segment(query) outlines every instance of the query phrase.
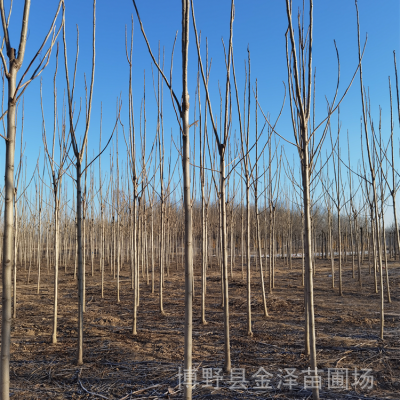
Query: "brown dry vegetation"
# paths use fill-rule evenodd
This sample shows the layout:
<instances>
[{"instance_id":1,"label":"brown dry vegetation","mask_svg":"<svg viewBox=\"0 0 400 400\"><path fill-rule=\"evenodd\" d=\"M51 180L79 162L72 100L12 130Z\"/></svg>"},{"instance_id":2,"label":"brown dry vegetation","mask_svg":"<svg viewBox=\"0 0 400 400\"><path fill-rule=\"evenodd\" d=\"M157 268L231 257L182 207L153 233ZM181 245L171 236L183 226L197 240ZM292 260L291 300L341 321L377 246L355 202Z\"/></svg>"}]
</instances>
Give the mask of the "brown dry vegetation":
<instances>
[{"instance_id":1,"label":"brown dry vegetation","mask_svg":"<svg viewBox=\"0 0 400 400\"><path fill-rule=\"evenodd\" d=\"M177 272L175 261L170 266L170 275L165 278L164 302L165 318L158 313L158 294L153 294L142 277L138 318L138 335L133 337L130 330L133 292L130 288L129 268L126 264L122 270L121 303L116 302L116 283L106 265L105 297L101 300L99 272L92 278L87 265L86 292L87 307L84 317L84 367L76 367L77 337L77 281L73 280L72 267L65 276L63 265L60 269L59 324L58 344L50 345L51 334L53 290L53 271L43 271L41 294L36 295L35 272L31 276L31 283L26 285L27 272L20 268L18 279L17 319L13 321L12 330L11 393L13 399L93 399L182 398L182 392L179 388L178 370L183 366L184 276L180 258ZM400 356L399 333L400 305L400 276L398 263L389 262L392 296L392 304L386 304L385 340L379 340L379 294L373 293L373 275L368 275L368 264L363 264L364 284L361 290L351 276L351 264L346 264L343 275L344 296L339 298L337 289L331 289L330 264L329 260L317 260L315 282L315 309L317 336L318 365L323 371L321 399L400 399ZM246 286L241 277L240 267L236 266L233 279L229 279L232 368L244 368L247 389L230 390L230 375L225 375L219 390L196 386L193 392L193 399L309 399L312 392L299 386L290 391L276 388L279 382L279 369L295 368L299 383L303 386L303 374L299 374L309 366L308 357L304 355L303 302L304 291L301 285L301 260L295 260L292 271L280 260L276 270L276 288L267 297L269 318L263 318L259 273L253 268L252 294L253 302L253 337L246 336ZM197 260L195 271L196 279L194 307L194 335L193 367L198 369L197 381L202 381L202 368L223 368L223 311L221 307L221 285L219 271L215 266L208 271L206 306L207 325L200 325L200 260ZM352 387L347 390L327 391L328 368L349 368L349 387L354 381L354 368L369 368L374 378L374 388L370 391ZM257 383L252 376L261 367L275 376L270 380L274 389L263 391L252 389Z\"/></svg>"}]
</instances>

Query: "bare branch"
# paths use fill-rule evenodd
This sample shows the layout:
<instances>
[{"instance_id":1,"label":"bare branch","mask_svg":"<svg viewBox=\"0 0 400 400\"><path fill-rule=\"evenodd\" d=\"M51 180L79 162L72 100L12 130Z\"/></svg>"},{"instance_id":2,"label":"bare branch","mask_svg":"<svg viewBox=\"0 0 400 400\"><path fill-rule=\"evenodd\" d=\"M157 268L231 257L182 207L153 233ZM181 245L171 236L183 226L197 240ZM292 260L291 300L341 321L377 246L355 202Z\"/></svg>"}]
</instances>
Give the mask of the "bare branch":
<instances>
[{"instance_id":1,"label":"bare branch","mask_svg":"<svg viewBox=\"0 0 400 400\"><path fill-rule=\"evenodd\" d=\"M181 107L177 97L172 89L172 87L161 69L159 65L156 61L154 56L151 50L151 48L144 30L139 14L136 4L135 0L132 0L138 18L142 33L147 45L151 58L161 74L168 88L169 88L173 95L175 101L179 110L180 115L181 113Z\"/></svg>"}]
</instances>

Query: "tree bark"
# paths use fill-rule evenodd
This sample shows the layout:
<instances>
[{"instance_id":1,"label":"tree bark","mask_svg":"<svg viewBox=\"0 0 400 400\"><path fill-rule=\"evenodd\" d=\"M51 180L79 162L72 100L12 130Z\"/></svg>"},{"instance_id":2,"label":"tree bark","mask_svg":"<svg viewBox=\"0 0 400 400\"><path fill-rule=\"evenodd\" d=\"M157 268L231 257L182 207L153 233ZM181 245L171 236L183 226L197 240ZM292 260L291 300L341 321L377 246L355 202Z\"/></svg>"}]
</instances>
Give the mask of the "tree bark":
<instances>
[{"instance_id":1,"label":"tree bark","mask_svg":"<svg viewBox=\"0 0 400 400\"><path fill-rule=\"evenodd\" d=\"M82 236L82 199L81 176L81 163L79 159L77 159L76 168L77 192L77 233L78 255L78 342L77 365L83 365L83 313L84 307L83 303L84 299L84 278L83 259Z\"/></svg>"},{"instance_id":2,"label":"tree bark","mask_svg":"<svg viewBox=\"0 0 400 400\"><path fill-rule=\"evenodd\" d=\"M183 190L185 217L185 315L184 338L184 368L188 371L192 371L192 347L193 309L192 305L193 299L193 254L192 231L192 209L190 187L190 153L189 130L189 98L187 81L188 67L189 26L190 4L189 0L182 0L182 103L181 110L182 132L182 144ZM189 378L184 388L184 396L185 400L192 400L192 387L191 374L189 374Z\"/></svg>"},{"instance_id":3,"label":"tree bark","mask_svg":"<svg viewBox=\"0 0 400 400\"><path fill-rule=\"evenodd\" d=\"M15 151L16 129L15 120L16 106L15 101L11 101L14 97L16 86L17 69L15 67L15 59L13 55L9 62L8 97L7 133L5 168L4 213L3 257L2 285L3 285L2 303L1 352L1 398L5 400L9 398L9 386L10 382L9 371L11 340L11 326L12 312L11 308L12 286L12 268L14 256L13 254L14 218L13 212L14 202L14 161ZM16 50L12 49L13 53Z\"/></svg>"}]
</instances>

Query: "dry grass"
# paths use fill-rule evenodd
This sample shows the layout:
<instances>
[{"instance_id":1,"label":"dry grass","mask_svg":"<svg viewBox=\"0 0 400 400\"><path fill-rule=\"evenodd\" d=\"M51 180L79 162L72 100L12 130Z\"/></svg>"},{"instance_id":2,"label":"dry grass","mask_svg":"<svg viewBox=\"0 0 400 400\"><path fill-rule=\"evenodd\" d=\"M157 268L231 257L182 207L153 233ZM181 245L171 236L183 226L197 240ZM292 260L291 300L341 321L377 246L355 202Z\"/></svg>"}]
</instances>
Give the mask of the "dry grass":
<instances>
[{"instance_id":1,"label":"dry grass","mask_svg":"<svg viewBox=\"0 0 400 400\"><path fill-rule=\"evenodd\" d=\"M36 294L36 273L32 274L31 284L26 285L27 272L19 268L17 317L12 328L11 392L14 399L95 399L182 398L182 392L179 388L178 368L183 366L184 276L179 258L179 271L174 262L170 267L170 276L165 278L164 301L165 318L158 313L158 294L151 294L144 278L141 283L141 297L138 315L138 335L133 337L131 333L132 294L128 266L123 266L121 288L121 303L116 302L116 283L106 265L105 297L101 299L99 274L93 277L87 272L86 285L87 308L84 318L84 367L76 367L77 305L77 282L73 280L72 267L66 275L60 270L59 322L58 345L50 345L52 319L53 275L43 271L40 296ZM328 261L318 259L315 280L315 310L317 333L318 365L323 372L322 399L400 399L400 349L399 345L400 287L399 264L389 263L393 303L385 303L386 315L385 340L379 340L379 294L373 293L373 276L368 274L368 265L363 265L364 283L362 290L351 276L350 265L344 266L344 296L339 298L337 289L331 289L330 267ZM299 386L290 390L278 388L280 369L295 368L299 383L303 384L303 374L299 374L309 366L308 357L304 355L304 338L303 289L301 285L300 263L296 261L292 270L278 261L275 290L267 295L269 318L263 318L259 274L254 268L252 280L253 337L246 336L246 286L238 266L229 282L231 351L232 368L245 368L246 389L230 390L230 376L225 375L219 389L206 388L199 385L194 389L193 399L308 399L311 393ZM222 368L224 364L223 311L221 307L221 285L215 265L208 273L206 325L200 325L200 271L197 263L194 308L193 341L193 364L198 370L197 380L202 381L202 368ZM327 391L328 368L349 368L349 385L354 382L353 369L369 368L374 378L374 388L370 391L352 387L347 390ZM261 367L275 376L270 380L274 389L263 391L250 389L257 384L252 376Z\"/></svg>"}]
</instances>

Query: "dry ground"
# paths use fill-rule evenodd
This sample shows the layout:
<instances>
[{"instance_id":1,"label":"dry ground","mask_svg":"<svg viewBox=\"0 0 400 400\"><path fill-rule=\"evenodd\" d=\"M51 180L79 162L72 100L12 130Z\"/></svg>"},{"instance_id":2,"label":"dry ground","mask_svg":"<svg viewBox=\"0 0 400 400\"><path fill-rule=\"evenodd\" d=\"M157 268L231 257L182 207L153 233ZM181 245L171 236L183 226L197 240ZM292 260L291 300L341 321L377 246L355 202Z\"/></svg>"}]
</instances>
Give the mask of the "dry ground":
<instances>
[{"instance_id":1,"label":"dry ground","mask_svg":"<svg viewBox=\"0 0 400 400\"><path fill-rule=\"evenodd\" d=\"M53 272L43 268L41 292L36 294L36 268L32 272L31 283L27 285L27 274L22 267L18 271L17 318L12 325L11 391L13 399L93 399L182 398L182 392L179 388L179 367L183 366L184 277L179 256L177 272L175 260L170 266L170 275L165 277L164 302L165 317L159 315L158 294L152 294L143 278L141 284L141 296L138 317L138 334L134 338L131 334L132 294L128 266L123 267L120 304L116 298L116 283L106 265L105 297L101 299L98 266L94 278L87 272L86 291L87 308L84 317L84 367L77 367L75 363L77 343L77 285L70 266L66 275L60 268L59 307L59 344L49 345L52 324ZM200 267L197 259L193 332L193 364L197 371L197 384L193 393L194 399L310 399L310 390L304 388L304 371L309 365L308 357L304 355L304 337L303 288L301 284L301 261L296 260L291 271L283 262L278 261L273 292L267 294L269 318L263 318L259 274L253 267L252 284L253 337L246 336L246 286L238 265L229 284L230 306L230 327L232 366L239 375L244 371L246 383L239 382L231 389L236 376L224 375L216 390L216 381L210 382L215 388L204 387L203 368L222 368L224 364L223 311L221 307L221 285L216 264L208 270L207 291L207 325L200 325ZM368 275L368 264L363 265L363 289L351 278L351 264L344 266L344 297L338 296L338 290L331 287L329 260L317 260L315 283L315 309L317 336L318 365L322 376L321 399L400 399L400 356L399 333L400 307L400 263L389 262L392 296L392 304L385 303L386 315L385 340L379 340L379 294L374 294L373 275ZM328 369L339 368L348 373L348 389L328 389ZM355 370L370 369L373 377L373 390L362 389L360 385L353 386ZM272 375L269 382L273 389L263 390L253 388L260 384L261 377L252 377L262 367ZM298 386L287 388L286 368L295 368ZM158 292L158 267L156 288Z\"/></svg>"}]
</instances>

